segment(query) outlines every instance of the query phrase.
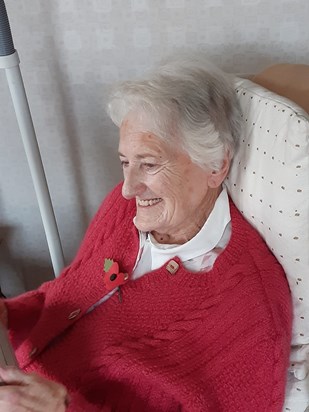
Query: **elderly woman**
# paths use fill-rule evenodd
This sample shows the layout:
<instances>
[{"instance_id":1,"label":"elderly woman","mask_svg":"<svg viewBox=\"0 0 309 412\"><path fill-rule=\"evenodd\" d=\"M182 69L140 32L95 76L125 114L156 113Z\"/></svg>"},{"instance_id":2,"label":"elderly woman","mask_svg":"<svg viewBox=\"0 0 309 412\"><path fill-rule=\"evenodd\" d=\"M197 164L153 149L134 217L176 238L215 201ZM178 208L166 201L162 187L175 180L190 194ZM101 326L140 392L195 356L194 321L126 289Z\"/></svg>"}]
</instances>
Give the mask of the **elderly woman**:
<instances>
[{"instance_id":1,"label":"elderly woman","mask_svg":"<svg viewBox=\"0 0 309 412\"><path fill-rule=\"evenodd\" d=\"M120 128L119 154L125 179L106 198L90 226L76 258L57 280L44 284L37 290L2 303L3 322L7 320L11 338L21 370L0 370L0 376L6 384L0 388L0 411L77 411L218 412L280 412L283 404L286 372L288 362L291 322L291 305L289 289L282 269L261 238L236 209L222 184L227 174L240 135L241 115L233 89L225 75L199 60L176 59L162 66L146 80L122 83L114 92L109 103L109 115Z\"/></svg>"}]
</instances>

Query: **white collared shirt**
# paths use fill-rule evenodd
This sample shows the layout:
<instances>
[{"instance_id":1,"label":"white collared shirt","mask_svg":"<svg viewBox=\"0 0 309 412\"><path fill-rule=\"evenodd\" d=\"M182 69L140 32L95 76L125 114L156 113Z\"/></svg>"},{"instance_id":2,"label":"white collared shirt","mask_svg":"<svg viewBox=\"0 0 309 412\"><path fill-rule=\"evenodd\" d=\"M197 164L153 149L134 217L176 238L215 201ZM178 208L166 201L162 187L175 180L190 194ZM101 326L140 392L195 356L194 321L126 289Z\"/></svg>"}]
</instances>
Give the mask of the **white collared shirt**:
<instances>
[{"instance_id":1,"label":"white collared shirt","mask_svg":"<svg viewBox=\"0 0 309 412\"><path fill-rule=\"evenodd\" d=\"M224 187L216 201L213 209L205 223L199 232L189 241L181 245L159 244L150 233L139 232L140 243L139 247L139 251L131 279L135 280L147 273L160 267L169 260L178 255L185 268L193 272L206 271L211 269L216 259L226 246L229 241L231 234L231 219L230 214L229 201L226 189Z\"/></svg>"}]
</instances>

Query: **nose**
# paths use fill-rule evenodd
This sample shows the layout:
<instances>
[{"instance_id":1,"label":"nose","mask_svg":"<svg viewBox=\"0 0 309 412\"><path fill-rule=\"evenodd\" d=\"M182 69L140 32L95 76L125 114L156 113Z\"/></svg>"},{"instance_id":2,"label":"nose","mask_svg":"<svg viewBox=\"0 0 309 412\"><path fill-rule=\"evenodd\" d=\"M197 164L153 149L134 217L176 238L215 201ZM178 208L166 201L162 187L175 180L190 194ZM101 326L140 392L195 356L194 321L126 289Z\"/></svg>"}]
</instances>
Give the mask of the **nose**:
<instances>
[{"instance_id":1,"label":"nose","mask_svg":"<svg viewBox=\"0 0 309 412\"><path fill-rule=\"evenodd\" d=\"M125 170L124 181L122 189L122 193L123 197L129 200L136 197L136 196L140 196L144 191L146 187L139 175L139 174L133 167L132 169L128 168Z\"/></svg>"}]
</instances>

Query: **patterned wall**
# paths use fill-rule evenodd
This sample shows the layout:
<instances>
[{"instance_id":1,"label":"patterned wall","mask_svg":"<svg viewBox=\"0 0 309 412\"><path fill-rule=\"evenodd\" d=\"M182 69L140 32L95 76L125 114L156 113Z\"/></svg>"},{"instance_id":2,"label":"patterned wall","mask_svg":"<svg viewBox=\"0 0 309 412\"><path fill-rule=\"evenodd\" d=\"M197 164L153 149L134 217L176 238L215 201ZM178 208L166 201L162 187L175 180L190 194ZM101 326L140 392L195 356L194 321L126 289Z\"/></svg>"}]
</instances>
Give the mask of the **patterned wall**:
<instances>
[{"instance_id":1,"label":"patterned wall","mask_svg":"<svg viewBox=\"0 0 309 412\"><path fill-rule=\"evenodd\" d=\"M309 5L308 0L52 0L7 0L6 4L17 50L21 59L21 67L58 222L67 262L73 257L90 218L107 192L121 177L116 151L117 145L117 131L104 114L104 107L109 86L115 81L136 76L166 55L176 50L198 49L208 53L210 59L222 68L232 72L251 73L277 62L296 62L309 64L309 31L308 27ZM36 200L5 77L3 70L0 77L0 236L5 238L11 260L25 276L27 287L33 287L51 275L49 255Z\"/></svg>"}]
</instances>

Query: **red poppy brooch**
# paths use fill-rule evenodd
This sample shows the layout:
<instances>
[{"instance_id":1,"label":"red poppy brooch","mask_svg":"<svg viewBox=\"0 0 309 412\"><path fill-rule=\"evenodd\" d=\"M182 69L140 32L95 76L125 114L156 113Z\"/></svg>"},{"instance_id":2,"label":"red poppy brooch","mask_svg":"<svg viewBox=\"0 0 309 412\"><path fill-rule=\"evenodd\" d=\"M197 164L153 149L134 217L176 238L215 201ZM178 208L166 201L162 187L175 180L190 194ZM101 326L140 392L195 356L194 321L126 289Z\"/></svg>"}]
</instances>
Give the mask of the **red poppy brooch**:
<instances>
[{"instance_id":1,"label":"red poppy brooch","mask_svg":"<svg viewBox=\"0 0 309 412\"><path fill-rule=\"evenodd\" d=\"M128 273L123 273L119 271L119 264L112 259L109 259L105 258L104 263L104 283L107 290L112 290L124 284L128 281L129 277Z\"/></svg>"}]
</instances>

